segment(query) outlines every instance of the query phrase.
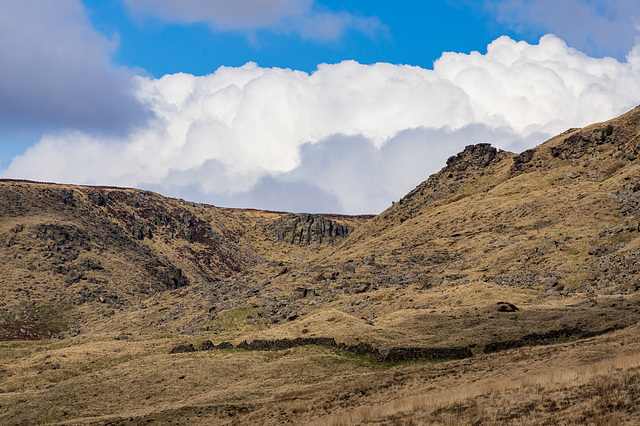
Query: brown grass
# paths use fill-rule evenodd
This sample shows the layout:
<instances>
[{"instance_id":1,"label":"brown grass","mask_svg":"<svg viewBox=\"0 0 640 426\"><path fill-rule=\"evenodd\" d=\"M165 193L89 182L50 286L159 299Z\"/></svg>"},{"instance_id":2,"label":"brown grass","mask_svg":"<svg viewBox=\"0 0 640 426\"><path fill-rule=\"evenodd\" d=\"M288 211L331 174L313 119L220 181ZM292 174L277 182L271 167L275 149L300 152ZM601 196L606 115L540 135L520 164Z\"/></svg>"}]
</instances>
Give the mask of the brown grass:
<instances>
[{"instance_id":1,"label":"brown grass","mask_svg":"<svg viewBox=\"0 0 640 426\"><path fill-rule=\"evenodd\" d=\"M0 424L138 424L149 423L204 424L552 424L627 424L639 417L640 345L636 323L640 304L633 282L597 281L601 276L627 273L615 260L640 248L637 212L623 216L613 196L640 175L640 162L625 160L618 148L631 152L640 131L636 112L612 121L614 129L610 139L587 146L591 134L600 135L602 123L559 136L538 147L532 160L521 172L513 169L515 154L503 153L487 169L435 176L440 186L420 185L414 193L375 218L331 216L358 229L340 245L293 246L276 240L270 225L283 213L219 208L162 197L145 191L0 181L0 269L0 310L5 321L37 321L67 329L58 340L0 342ZM175 344L303 337L331 337L348 344L367 342L383 349L399 346L471 346L475 357L459 361L386 364L334 349L307 346L272 352L216 351L168 355ZM562 329L577 329L592 333L623 328L597 337L561 342L551 339L546 344L483 354L484 345ZM70 240L69 260L58 256L67 249L35 234L44 226L60 227L89 236ZM155 267L180 269L190 285L167 289ZM552 153L575 137L591 151L577 158ZM87 269L79 280L69 279L69 269L99 259L103 268ZM91 198L96 190L111 194L110 204L98 206ZM73 189L76 207L61 202L55 194ZM519 311L498 312L497 302L513 303ZM138 240L135 229L141 226L154 232ZM602 247L614 254L589 254L594 247ZM295 304L297 316L281 316ZM308 289L309 297L301 297L299 288Z\"/></svg>"}]
</instances>

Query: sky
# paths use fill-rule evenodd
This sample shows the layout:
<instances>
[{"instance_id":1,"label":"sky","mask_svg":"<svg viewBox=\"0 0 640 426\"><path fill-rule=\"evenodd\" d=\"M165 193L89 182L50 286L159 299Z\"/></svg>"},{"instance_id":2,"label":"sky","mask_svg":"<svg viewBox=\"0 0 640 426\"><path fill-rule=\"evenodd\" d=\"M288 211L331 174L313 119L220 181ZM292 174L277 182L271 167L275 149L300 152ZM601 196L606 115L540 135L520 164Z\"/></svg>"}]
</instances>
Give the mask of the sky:
<instances>
[{"instance_id":1,"label":"sky","mask_svg":"<svg viewBox=\"0 0 640 426\"><path fill-rule=\"evenodd\" d=\"M64 183L134 187L217 206L357 214L381 212L445 165L446 159L469 144L488 142L499 148L516 152L533 147L564 130L614 118L640 104L640 2L633 0L433 0L425 1L245 0L0 0L0 177Z\"/></svg>"}]
</instances>

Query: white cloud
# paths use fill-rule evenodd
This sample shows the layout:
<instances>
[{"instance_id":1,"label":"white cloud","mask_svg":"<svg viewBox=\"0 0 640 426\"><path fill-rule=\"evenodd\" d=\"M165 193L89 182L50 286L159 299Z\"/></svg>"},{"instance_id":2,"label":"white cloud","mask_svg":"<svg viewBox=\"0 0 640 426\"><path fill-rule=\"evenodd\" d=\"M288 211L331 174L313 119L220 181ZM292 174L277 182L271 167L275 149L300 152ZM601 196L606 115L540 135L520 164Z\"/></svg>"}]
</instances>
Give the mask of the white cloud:
<instances>
[{"instance_id":1,"label":"white cloud","mask_svg":"<svg viewBox=\"0 0 640 426\"><path fill-rule=\"evenodd\" d=\"M301 161L299 166L289 173L277 177L284 182L303 182L315 186L328 193L335 195L344 211L352 213L377 213L387 208L392 200L396 200L405 195L431 174L444 166L446 159L455 153L462 151L466 145L473 143L490 142L495 146L508 146L516 149L534 145L543 137L539 134L532 134L525 138L520 134L503 129L492 129L484 125L476 124L453 130L446 128L420 128L403 131L388 140L381 149L377 149L370 140L360 137L333 136L320 143L304 145L301 150Z\"/></svg>"},{"instance_id":2,"label":"white cloud","mask_svg":"<svg viewBox=\"0 0 640 426\"><path fill-rule=\"evenodd\" d=\"M86 132L49 134L22 156L16 157L3 175L30 179L148 187L178 197L181 190L214 204L238 201L245 205L253 195L257 207L271 206L281 196L283 205L300 206L297 210L319 209L310 197L295 205L296 194L313 190L334 207L338 201L345 213L377 212L443 166L446 159L467 144L488 142L505 149L522 150L564 130L613 117L637 105L640 100L640 48L629 53L629 63L588 57L553 36L544 36L536 46L502 37L490 44L487 55L446 53L434 64L434 70L388 64L362 65L351 61L321 66L312 74L287 69L263 68L251 63L239 68L222 67L211 75L199 77L186 74L167 75L159 79L136 77L137 97L155 116L146 125L122 138L94 136Z\"/></svg>"},{"instance_id":3,"label":"white cloud","mask_svg":"<svg viewBox=\"0 0 640 426\"><path fill-rule=\"evenodd\" d=\"M521 34L531 31L556 34L570 45L595 56L608 56L623 57L634 45L638 34L637 27L640 22L640 3L636 0L527 0L484 0L484 6L495 13L498 20L510 26Z\"/></svg>"},{"instance_id":4,"label":"white cloud","mask_svg":"<svg viewBox=\"0 0 640 426\"><path fill-rule=\"evenodd\" d=\"M92 28L82 4L77 0L38 0L22 1L0 0L0 127L3 133L11 133L8 129L21 129L28 128L32 131L64 127L109 131L122 130L139 119L142 112L137 101L131 94L133 73L126 69L113 67L110 63L110 55L115 47L114 43L100 35Z\"/></svg>"},{"instance_id":5,"label":"white cloud","mask_svg":"<svg viewBox=\"0 0 640 426\"><path fill-rule=\"evenodd\" d=\"M215 31L237 31L250 32L263 29L279 32L296 33L303 38L324 41L337 39L349 28L371 35L378 31L384 31L384 27L376 17L359 17L346 12L338 13L318 10L313 0L201 0L125 0L134 14L141 16L150 15L168 22L183 24L202 22L207 24Z\"/></svg>"}]
</instances>

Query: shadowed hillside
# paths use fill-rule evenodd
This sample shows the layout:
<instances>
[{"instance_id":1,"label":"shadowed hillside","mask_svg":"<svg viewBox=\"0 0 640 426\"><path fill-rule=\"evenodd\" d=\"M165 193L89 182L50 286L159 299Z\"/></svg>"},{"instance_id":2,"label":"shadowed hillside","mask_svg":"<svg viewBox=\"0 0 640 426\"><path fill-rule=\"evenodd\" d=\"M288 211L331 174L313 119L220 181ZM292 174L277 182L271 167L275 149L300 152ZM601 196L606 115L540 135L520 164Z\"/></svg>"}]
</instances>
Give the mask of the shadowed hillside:
<instances>
[{"instance_id":1,"label":"shadowed hillside","mask_svg":"<svg viewBox=\"0 0 640 426\"><path fill-rule=\"evenodd\" d=\"M640 108L613 120L566 132L518 155L484 144L471 145L447 161L446 166L376 217L299 214L221 208L172 199L140 190L0 181L0 339L5 340L0 361L0 420L9 424L36 422L134 424L152 422L224 424L317 422L321 424L449 424L632 423L640 413L635 396L640 394L638 321L640 313L640 158Z\"/></svg>"}]
</instances>

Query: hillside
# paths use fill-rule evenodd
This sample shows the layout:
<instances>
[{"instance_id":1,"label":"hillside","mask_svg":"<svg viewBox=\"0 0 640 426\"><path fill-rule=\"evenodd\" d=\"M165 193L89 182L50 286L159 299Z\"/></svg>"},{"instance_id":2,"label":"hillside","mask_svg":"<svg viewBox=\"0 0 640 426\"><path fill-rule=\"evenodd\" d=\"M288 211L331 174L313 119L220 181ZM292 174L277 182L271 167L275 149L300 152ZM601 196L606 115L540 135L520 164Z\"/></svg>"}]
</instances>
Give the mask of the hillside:
<instances>
[{"instance_id":1,"label":"hillside","mask_svg":"<svg viewBox=\"0 0 640 426\"><path fill-rule=\"evenodd\" d=\"M640 394L638 317L640 310L640 107L611 121L569 130L522 154L501 151L488 144L471 145L447 161L446 166L376 217L302 214L218 208L133 189L63 185L0 180L0 415L2 424L52 423L57 424L139 424L151 422L189 424L278 424L316 421L320 424L418 424L422 423L545 424L564 423L631 424L640 413L635 395Z\"/></svg>"}]
</instances>

